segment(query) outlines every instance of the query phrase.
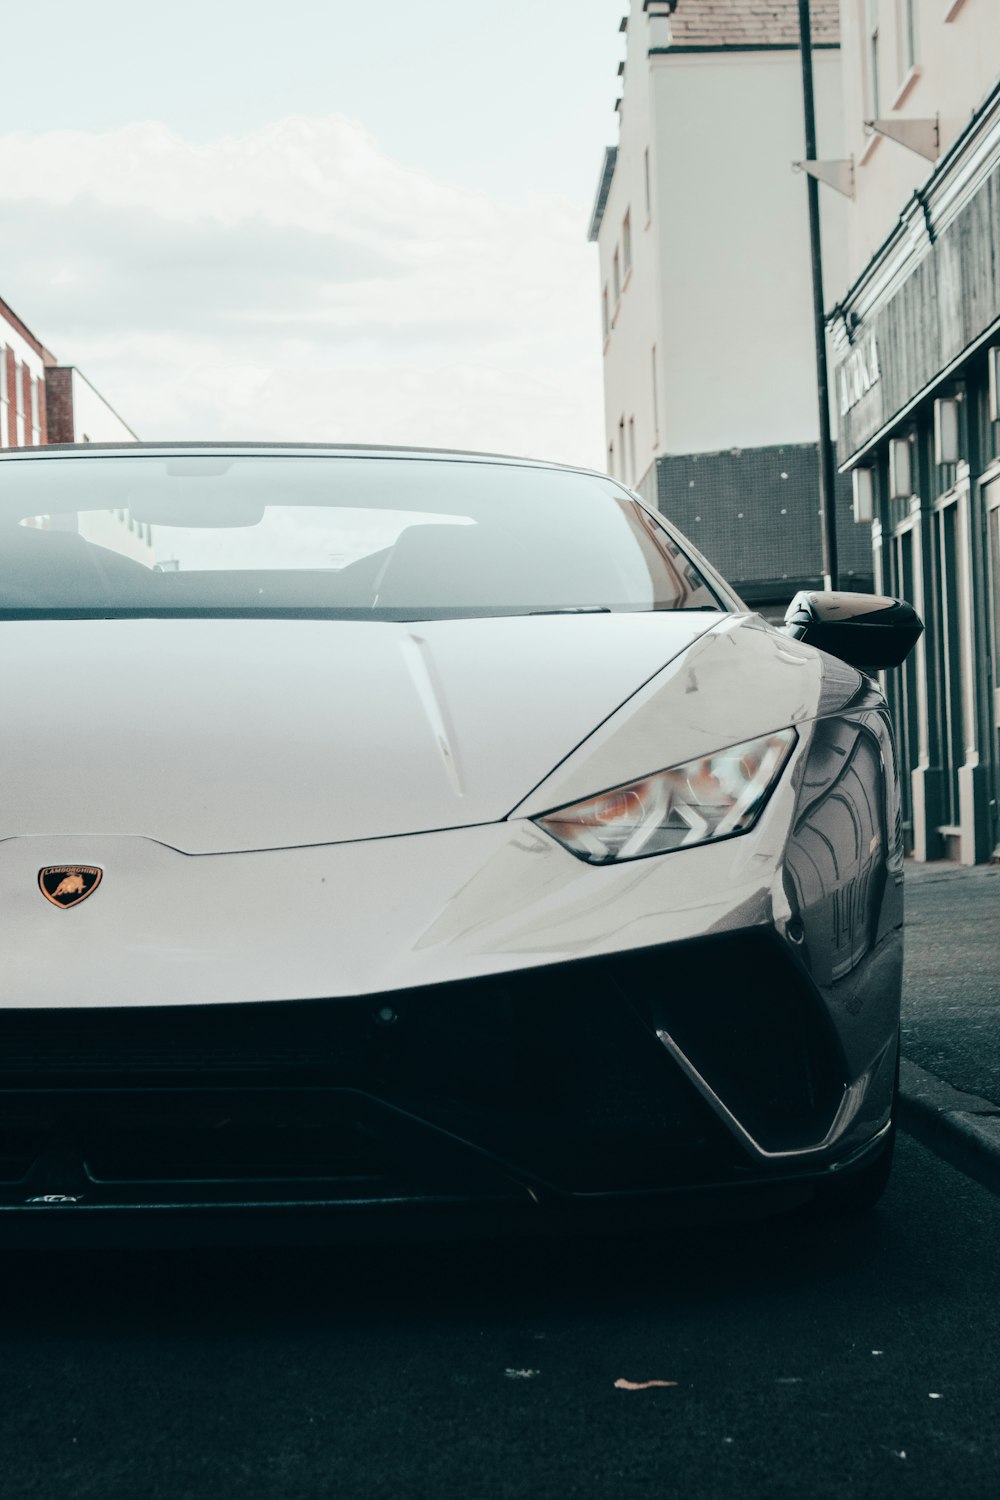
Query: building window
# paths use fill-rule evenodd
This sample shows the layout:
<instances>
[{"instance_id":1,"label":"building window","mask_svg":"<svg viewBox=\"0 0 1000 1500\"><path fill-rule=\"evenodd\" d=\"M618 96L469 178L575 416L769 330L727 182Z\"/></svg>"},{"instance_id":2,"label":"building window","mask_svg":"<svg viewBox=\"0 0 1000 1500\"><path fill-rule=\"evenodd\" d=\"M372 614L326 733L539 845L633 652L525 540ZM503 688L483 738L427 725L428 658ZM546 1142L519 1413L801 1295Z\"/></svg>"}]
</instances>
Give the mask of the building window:
<instances>
[{"instance_id":1,"label":"building window","mask_svg":"<svg viewBox=\"0 0 1000 1500\"><path fill-rule=\"evenodd\" d=\"M615 304L616 308L620 299L621 291L621 280L619 252L616 246L613 258L612 267L612 284Z\"/></svg>"},{"instance_id":2,"label":"building window","mask_svg":"<svg viewBox=\"0 0 1000 1500\"><path fill-rule=\"evenodd\" d=\"M610 321L609 298L608 288L605 284L602 294L602 330L604 339L607 340L610 333Z\"/></svg>"},{"instance_id":3,"label":"building window","mask_svg":"<svg viewBox=\"0 0 1000 1500\"><path fill-rule=\"evenodd\" d=\"M631 229L630 210L625 215L623 222L622 242L624 275L627 277L630 272L632 263Z\"/></svg>"},{"instance_id":4,"label":"building window","mask_svg":"<svg viewBox=\"0 0 1000 1500\"><path fill-rule=\"evenodd\" d=\"M613 442L609 444L608 453L608 472L610 476L614 477L615 469L615 460L614 445Z\"/></svg>"},{"instance_id":5,"label":"building window","mask_svg":"<svg viewBox=\"0 0 1000 1500\"><path fill-rule=\"evenodd\" d=\"M623 414L619 421L618 428L617 449L618 453L619 473L618 477L627 482L627 459L625 437L625 419Z\"/></svg>"},{"instance_id":6,"label":"building window","mask_svg":"<svg viewBox=\"0 0 1000 1500\"><path fill-rule=\"evenodd\" d=\"M7 349L0 343L0 448L6 448L9 444L9 407L7 357Z\"/></svg>"},{"instance_id":7,"label":"building window","mask_svg":"<svg viewBox=\"0 0 1000 1500\"><path fill-rule=\"evenodd\" d=\"M628 427L628 446L630 477L630 483L634 489L637 480L636 448L635 431L635 420L633 415L629 420Z\"/></svg>"},{"instance_id":8,"label":"building window","mask_svg":"<svg viewBox=\"0 0 1000 1500\"><path fill-rule=\"evenodd\" d=\"M651 216L651 196L650 173L650 157L649 148L647 147L644 152L644 180L645 202L645 209L647 222Z\"/></svg>"},{"instance_id":9,"label":"building window","mask_svg":"<svg viewBox=\"0 0 1000 1500\"><path fill-rule=\"evenodd\" d=\"M880 119L879 56L879 0L865 0L866 12L866 72L867 94L867 116L872 119Z\"/></svg>"},{"instance_id":10,"label":"building window","mask_svg":"<svg viewBox=\"0 0 1000 1500\"><path fill-rule=\"evenodd\" d=\"M917 31L917 0L900 0L899 22L902 77L905 77L917 63L918 36Z\"/></svg>"}]
</instances>

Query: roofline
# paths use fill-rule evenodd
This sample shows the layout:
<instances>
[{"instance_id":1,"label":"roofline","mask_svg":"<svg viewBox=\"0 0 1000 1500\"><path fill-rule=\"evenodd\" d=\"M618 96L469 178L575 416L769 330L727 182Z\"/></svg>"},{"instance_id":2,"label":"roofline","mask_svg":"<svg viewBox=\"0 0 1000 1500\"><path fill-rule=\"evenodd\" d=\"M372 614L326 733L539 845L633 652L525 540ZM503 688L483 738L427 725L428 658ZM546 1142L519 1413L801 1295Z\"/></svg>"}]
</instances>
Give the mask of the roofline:
<instances>
[{"instance_id":1,"label":"roofline","mask_svg":"<svg viewBox=\"0 0 1000 1500\"><path fill-rule=\"evenodd\" d=\"M123 457L150 456L183 452L214 453L220 456L256 455L329 454L359 456L415 457L422 459L440 458L471 462L496 463L586 474L617 483L615 479L602 471L584 466L514 455L467 450L396 445L290 442L192 440L186 441L50 444L0 450L0 463L28 458L35 461L67 456L116 455Z\"/></svg>"},{"instance_id":2,"label":"roofline","mask_svg":"<svg viewBox=\"0 0 1000 1500\"><path fill-rule=\"evenodd\" d=\"M649 48L648 57L676 55L686 56L707 54L712 55L734 53L799 53L799 43L731 42L716 43L681 43ZM841 51L841 42L812 42L811 51Z\"/></svg>"},{"instance_id":3,"label":"roofline","mask_svg":"<svg viewBox=\"0 0 1000 1500\"><path fill-rule=\"evenodd\" d=\"M55 357L30 330L6 302L0 297L0 316L12 326L29 344L47 366L55 364Z\"/></svg>"},{"instance_id":4,"label":"roofline","mask_svg":"<svg viewBox=\"0 0 1000 1500\"><path fill-rule=\"evenodd\" d=\"M589 242L595 242L598 237L611 186L616 164L618 152L618 146L605 147L605 154L588 230L587 238Z\"/></svg>"}]
</instances>

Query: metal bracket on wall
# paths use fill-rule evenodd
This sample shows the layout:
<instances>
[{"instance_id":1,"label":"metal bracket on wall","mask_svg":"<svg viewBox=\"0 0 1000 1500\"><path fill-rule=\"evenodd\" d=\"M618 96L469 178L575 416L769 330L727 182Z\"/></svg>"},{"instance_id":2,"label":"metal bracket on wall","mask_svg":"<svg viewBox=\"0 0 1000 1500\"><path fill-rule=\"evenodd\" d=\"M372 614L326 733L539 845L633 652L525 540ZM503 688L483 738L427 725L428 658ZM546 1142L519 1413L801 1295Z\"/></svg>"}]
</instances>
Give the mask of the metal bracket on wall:
<instances>
[{"instance_id":1,"label":"metal bracket on wall","mask_svg":"<svg viewBox=\"0 0 1000 1500\"><path fill-rule=\"evenodd\" d=\"M792 162L793 170L806 173L831 187L846 197L853 199L855 195L855 168L854 157L844 159L810 160Z\"/></svg>"},{"instance_id":2,"label":"metal bracket on wall","mask_svg":"<svg viewBox=\"0 0 1000 1500\"><path fill-rule=\"evenodd\" d=\"M940 130L939 115L932 118L894 118L867 120L863 124L866 133L886 136L931 161L936 161L940 155Z\"/></svg>"}]
</instances>

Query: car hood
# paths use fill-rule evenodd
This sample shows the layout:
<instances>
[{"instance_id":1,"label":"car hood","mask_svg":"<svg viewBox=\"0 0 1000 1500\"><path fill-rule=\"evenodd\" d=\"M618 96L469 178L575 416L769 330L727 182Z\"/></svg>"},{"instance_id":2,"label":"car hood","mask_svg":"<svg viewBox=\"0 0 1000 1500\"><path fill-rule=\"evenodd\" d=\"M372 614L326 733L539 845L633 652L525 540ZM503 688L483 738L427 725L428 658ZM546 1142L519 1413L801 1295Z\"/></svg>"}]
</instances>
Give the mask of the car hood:
<instances>
[{"instance_id":1,"label":"car hood","mask_svg":"<svg viewBox=\"0 0 1000 1500\"><path fill-rule=\"evenodd\" d=\"M503 818L639 689L721 620L710 612L515 617L422 623L266 620L112 620L5 622L0 682L5 724L0 750L4 802L0 838L36 835L143 835L191 855L279 848L369 839L492 822Z\"/></svg>"}]
</instances>

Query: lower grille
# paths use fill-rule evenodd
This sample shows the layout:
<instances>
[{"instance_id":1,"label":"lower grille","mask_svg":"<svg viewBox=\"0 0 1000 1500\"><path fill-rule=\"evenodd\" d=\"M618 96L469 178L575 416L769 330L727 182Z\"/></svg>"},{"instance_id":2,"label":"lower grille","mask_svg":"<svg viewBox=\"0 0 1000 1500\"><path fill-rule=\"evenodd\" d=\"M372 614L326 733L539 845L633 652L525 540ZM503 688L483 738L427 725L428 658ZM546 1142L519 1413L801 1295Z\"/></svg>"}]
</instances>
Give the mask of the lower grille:
<instances>
[{"instance_id":1,"label":"lower grille","mask_svg":"<svg viewBox=\"0 0 1000 1500\"><path fill-rule=\"evenodd\" d=\"M0 1181L19 1182L72 1141L91 1180L104 1182L337 1181L344 1192L383 1193L391 1183L424 1193L506 1174L572 1191L639 1190L729 1180L747 1169L743 1150L660 1045L655 1029L666 1029L710 1085L765 1146L821 1138L845 1082L837 1048L817 1002L775 942L751 934L438 986L345 1000L113 1010L0 1011Z\"/></svg>"},{"instance_id":2,"label":"lower grille","mask_svg":"<svg viewBox=\"0 0 1000 1500\"><path fill-rule=\"evenodd\" d=\"M290 1072L323 1073L356 1065L366 1052L378 1003L366 1006L336 1002L297 1002L285 1004L26 1011L0 1010L0 1079L101 1077L124 1074L134 1076L219 1076L250 1073L279 1076Z\"/></svg>"}]
</instances>

